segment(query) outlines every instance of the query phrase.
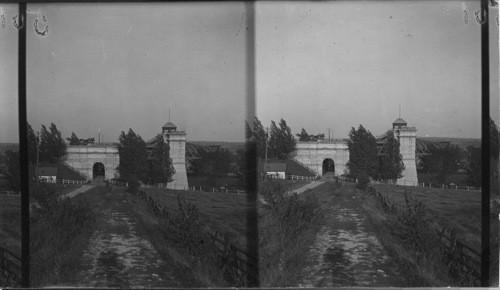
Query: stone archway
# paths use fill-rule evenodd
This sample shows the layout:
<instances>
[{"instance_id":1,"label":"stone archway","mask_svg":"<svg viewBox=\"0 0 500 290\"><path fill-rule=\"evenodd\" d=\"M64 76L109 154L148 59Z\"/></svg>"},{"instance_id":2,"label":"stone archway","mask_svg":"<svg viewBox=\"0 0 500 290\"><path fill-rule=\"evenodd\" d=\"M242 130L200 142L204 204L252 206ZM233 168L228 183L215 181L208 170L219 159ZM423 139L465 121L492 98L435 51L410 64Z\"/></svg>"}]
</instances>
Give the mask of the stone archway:
<instances>
[{"instance_id":1,"label":"stone archway","mask_svg":"<svg viewBox=\"0 0 500 290\"><path fill-rule=\"evenodd\" d=\"M323 175L324 175L329 172L335 173L335 164L333 160L329 158L327 158L323 160L322 165L322 171Z\"/></svg>"},{"instance_id":2,"label":"stone archway","mask_svg":"<svg viewBox=\"0 0 500 290\"><path fill-rule=\"evenodd\" d=\"M105 168L104 164L100 162L95 162L93 166L93 179L95 179L97 177L102 176L103 179L105 176Z\"/></svg>"}]
</instances>

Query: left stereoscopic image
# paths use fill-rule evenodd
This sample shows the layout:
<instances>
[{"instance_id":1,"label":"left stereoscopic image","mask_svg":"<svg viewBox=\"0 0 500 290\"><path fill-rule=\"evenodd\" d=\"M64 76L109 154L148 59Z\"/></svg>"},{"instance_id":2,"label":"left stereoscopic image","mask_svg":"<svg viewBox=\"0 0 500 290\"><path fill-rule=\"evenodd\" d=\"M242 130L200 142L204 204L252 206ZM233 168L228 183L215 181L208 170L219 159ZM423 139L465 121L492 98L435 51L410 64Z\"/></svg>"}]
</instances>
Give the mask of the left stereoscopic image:
<instances>
[{"instance_id":1,"label":"left stereoscopic image","mask_svg":"<svg viewBox=\"0 0 500 290\"><path fill-rule=\"evenodd\" d=\"M21 259L21 211L20 176L18 109L18 30L16 26L19 20L17 16L19 10L17 4L1 4L0 9L0 123L2 125L0 131L0 287L20 287L22 282Z\"/></svg>"},{"instance_id":2,"label":"left stereoscopic image","mask_svg":"<svg viewBox=\"0 0 500 290\"><path fill-rule=\"evenodd\" d=\"M256 259L247 250L247 214L255 207L249 202L243 174L246 160L244 125L246 117L246 54L247 22L246 3L199 3L59 4L27 5L27 113L30 172L30 287L110 287L123 288L146 287L243 287L248 285L252 270L249 265Z\"/></svg>"}]
</instances>

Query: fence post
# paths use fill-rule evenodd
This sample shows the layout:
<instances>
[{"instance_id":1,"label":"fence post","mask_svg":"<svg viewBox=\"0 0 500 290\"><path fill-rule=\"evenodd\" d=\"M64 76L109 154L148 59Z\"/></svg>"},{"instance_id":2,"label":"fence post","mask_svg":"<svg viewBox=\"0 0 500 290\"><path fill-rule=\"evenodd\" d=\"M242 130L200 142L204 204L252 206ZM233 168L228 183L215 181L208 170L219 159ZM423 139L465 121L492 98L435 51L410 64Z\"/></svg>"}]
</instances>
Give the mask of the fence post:
<instances>
[{"instance_id":1,"label":"fence post","mask_svg":"<svg viewBox=\"0 0 500 290\"><path fill-rule=\"evenodd\" d=\"M449 253L452 254L455 248L456 244L457 229L455 227L451 232L450 244Z\"/></svg>"},{"instance_id":2,"label":"fence post","mask_svg":"<svg viewBox=\"0 0 500 290\"><path fill-rule=\"evenodd\" d=\"M228 192L227 187L225 190L226 195Z\"/></svg>"}]
</instances>

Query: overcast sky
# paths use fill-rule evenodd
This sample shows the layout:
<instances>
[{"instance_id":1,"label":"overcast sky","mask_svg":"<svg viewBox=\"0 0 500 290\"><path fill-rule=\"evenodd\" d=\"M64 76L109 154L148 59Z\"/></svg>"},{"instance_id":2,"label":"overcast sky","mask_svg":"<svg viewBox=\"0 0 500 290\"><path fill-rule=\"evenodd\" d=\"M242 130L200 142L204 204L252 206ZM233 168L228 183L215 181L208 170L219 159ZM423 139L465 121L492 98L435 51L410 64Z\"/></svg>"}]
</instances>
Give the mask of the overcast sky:
<instances>
[{"instance_id":1,"label":"overcast sky","mask_svg":"<svg viewBox=\"0 0 500 290\"><path fill-rule=\"evenodd\" d=\"M310 133L328 133L328 128L333 129L335 137L346 137L350 128L361 123L376 135L382 134L398 116L398 108L401 103L403 119L416 128L418 136L480 137L480 26L476 21L475 13L479 8L479 1L406 1L326 2L257 2L256 7L256 46L257 114L266 127L273 120L285 119L296 134L303 127ZM38 131L42 123L54 122L67 138L73 130L80 138L95 137L100 128L106 141L115 141L120 132L132 128L145 139L153 137L168 120L168 109L171 108L171 121L187 132L187 140L242 141L244 136L243 120L246 112L246 27L247 19L243 3L180 3L76 4L56 3L29 5L27 55L28 122ZM0 31L0 142L18 142L17 75L17 31L11 20L18 11L18 4L0 4L0 12L5 15L6 25ZM492 116L499 124L497 18L491 17ZM40 31L49 25L49 34L44 37L35 34L33 24L38 10L45 16L46 22L39 21ZM489 12L498 14L497 8Z\"/></svg>"},{"instance_id":2,"label":"overcast sky","mask_svg":"<svg viewBox=\"0 0 500 290\"><path fill-rule=\"evenodd\" d=\"M83 4L46 4L28 5L28 10L40 10L46 18L50 33L44 37L28 32L27 51L28 121L38 131L40 124L54 122L66 138L74 131L80 138L95 137L100 128L106 142L116 141L121 131L126 131L131 128L145 139L152 138L169 119L169 107L171 111L171 121L187 133L187 140L226 141L244 141L244 124L246 109L246 18L244 3L110 3L106 4L87 3Z\"/></svg>"},{"instance_id":3,"label":"overcast sky","mask_svg":"<svg viewBox=\"0 0 500 290\"><path fill-rule=\"evenodd\" d=\"M18 12L18 4L0 4L0 15L4 15L5 21L5 29L0 25L0 125L0 143L8 142L15 143L19 143L18 120L18 35L18 31L12 23L12 19Z\"/></svg>"},{"instance_id":4,"label":"overcast sky","mask_svg":"<svg viewBox=\"0 0 500 290\"><path fill-rule=\"evenodd\" d=\"M401 116L411 126L416 126L418 136L469 137L480 138L481 96L480 26L475 19L475 13L479 8L479 1L462 2L456 1L381 1L353 2L301 2L297 3L261 2L256 3L257 115L265 126L269 126L271 119L277 122L283 117L295 134L303 127L311 134L324 133L328 136L328 127L334 131L334 137L345 138L352 126L357 127L361 124L375 135L384 133L398 116L401 104ZM498 48L492 62L496 87L493 92L498 97ZM497 123L499 106L497 97L492 105ZM494 30L491 38L493 42L498 41ZM497 24L494 17L492 23Z\"/></svg>"}]
</instances>

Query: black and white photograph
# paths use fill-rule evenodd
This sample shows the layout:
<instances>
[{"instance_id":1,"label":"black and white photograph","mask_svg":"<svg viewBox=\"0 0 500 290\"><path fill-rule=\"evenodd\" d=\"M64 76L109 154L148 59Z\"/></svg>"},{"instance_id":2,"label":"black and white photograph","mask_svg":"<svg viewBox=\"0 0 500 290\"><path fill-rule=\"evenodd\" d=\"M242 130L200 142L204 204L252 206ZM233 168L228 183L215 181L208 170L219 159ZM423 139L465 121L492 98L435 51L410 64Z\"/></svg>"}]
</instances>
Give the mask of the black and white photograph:
<instances>
[{"instance_id":1,"label":"black and white photograph","mask_svg":"<svg viewBox=\"0 0 500 290\"><path fill-rule=\"evenodd\" d=\"M242 172L245 166L245 126L247 97L246 90L247 71L246 66L247 17L245 2L224 3L108 3L28 4L27 24L37 23L36 29L27 30L27 118L30 168L30 262L30 287L111 287L115 288L198 287L244 287L247 282L247 260L254 259L247 251L246 215L256 207L248 203Z\"/></svg>"},{"instance_id":2,"label":"black and white photograph","mask_svg":"<svg viewBox=\"0 0 500 290\"><path fill-rule=\"evenodd\" d=\"M272 288L499 287L500 153L499 13L497 0L437 1L345 1L96 2L18 3L0 4L0 227L0 288Z\"/></svg>"},{"instance_id":3,"label":"black and white photograph","mask_svg":"<svg viewBox=\"0 0 500 290\"><path fill-rule=\"evenodd\" d=\"M21 242L22 237L21 224L20 167L19 149L18 80L18 30L15 25L19 23L17 17L15 22L13 18L18 12L19 4L0 5L0 83L0 122L2 128L0 132L0 287L21 287L22 277L21 261L22 257Z\"/></svg>"},{"instance_id":4,"label":"black and white photograph","mask_svg":"<svg viewBox=\"0 0 500 290\"><path fill-rule=\"evenodd\" d=\"M256 118L247 128L257 141L259 184L259 240L260 286L265 287L467 287L480 285L481 237L481 28L483 17L479 1L324 1L318 2L257 2L255 8L256 22ZM493 82L490 129L496 141L494 170L498 171L498 9L492 8L490 41L495 44L492 51ZM498 286L498 254L491 256L491 281ZM498 227L490 229L493 240L491 248L498 252ZM498 199L498 176L495 194ZM498 221L498 214L491 219Z\"/></svg>"}]
</instances>

